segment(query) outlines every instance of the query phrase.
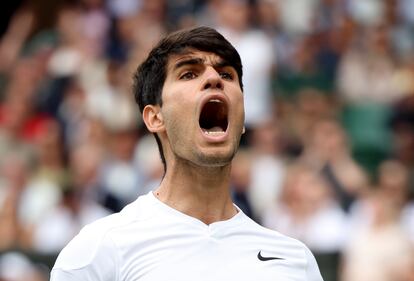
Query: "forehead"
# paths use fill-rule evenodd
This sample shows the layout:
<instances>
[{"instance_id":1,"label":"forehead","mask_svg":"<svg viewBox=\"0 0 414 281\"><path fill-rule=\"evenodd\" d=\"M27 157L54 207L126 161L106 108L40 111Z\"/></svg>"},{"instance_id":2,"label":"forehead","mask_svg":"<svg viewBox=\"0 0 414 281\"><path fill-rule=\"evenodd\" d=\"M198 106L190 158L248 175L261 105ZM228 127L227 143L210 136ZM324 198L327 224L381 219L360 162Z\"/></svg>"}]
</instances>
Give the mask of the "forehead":
<instances>
[{"instance_id":1,"label":"forehead","mask_svg":"<svg viewBox=\"0 0 414 281\"><path fill-rule=\"evenodd\" d=\"M179 68L182 62L184 62L195 59L201 63L211 65L215 65L219 64L223 62L223 59L218 55L214 53L210 52L201 51L195 50L188 50L180 54L175 54L171 55L168 59L167 66L168 71L172 71L177 68Z\"/></svg>"}]
</instances>

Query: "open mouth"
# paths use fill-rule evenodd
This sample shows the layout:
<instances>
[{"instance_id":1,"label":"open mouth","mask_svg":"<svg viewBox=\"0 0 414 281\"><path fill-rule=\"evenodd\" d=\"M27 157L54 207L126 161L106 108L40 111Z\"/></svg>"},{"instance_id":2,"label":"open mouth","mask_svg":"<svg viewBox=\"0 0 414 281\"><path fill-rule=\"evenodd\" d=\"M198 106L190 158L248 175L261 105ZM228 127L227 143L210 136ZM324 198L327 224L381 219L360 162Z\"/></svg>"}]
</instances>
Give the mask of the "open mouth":
<instances>
[{"instance_id":1,"label":"open mouth","mask_svg":"<svg viewBox=\"0 0 414 281\"><path fill-rule=\"evenodd\" d=\"M202 130L205 134L213 136L216 135L221 135L225 133L227 129L228 125L228 109L226 104L222 100L216 99L210 99L203 107L200 116L199 120L199 124Z\"/></svg>"}]
</instances>

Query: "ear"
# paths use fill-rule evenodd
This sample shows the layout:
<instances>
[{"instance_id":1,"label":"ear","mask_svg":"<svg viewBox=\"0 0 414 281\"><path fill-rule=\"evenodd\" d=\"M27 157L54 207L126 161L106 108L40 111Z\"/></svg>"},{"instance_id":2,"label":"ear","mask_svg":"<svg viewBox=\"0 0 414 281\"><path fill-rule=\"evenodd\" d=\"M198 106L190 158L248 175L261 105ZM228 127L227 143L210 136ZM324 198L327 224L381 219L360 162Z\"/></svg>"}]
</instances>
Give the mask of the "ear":
<instances>
[{"instance_id":1,"label":"ear","mask_svg":"<svg viewBox=\"0 0 414 281\"><path fill-rule=\"evenodd\" d=\"M150 132L155 133L163 131L165 127L164 128L164 123L162 114L160 109L161 109L159 105L148 105L144 107L142 115L143 116L143 120L146 125L147 128Z\"/></svg>"}]
</instances>

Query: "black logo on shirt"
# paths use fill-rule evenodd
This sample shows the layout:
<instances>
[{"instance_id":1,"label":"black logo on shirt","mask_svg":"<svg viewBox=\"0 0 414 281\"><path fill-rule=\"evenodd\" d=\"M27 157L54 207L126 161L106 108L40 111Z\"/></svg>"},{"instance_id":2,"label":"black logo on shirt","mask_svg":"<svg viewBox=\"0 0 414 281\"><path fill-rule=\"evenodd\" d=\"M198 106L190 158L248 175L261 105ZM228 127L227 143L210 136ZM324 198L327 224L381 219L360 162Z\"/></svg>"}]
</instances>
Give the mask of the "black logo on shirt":
<instances>
[{"instance_id":1,"label":"black logo on shirt","mask_svg":"<svg viewBox=\"0 0 414 281\"><path fill-rule=\"evenodd\" d=\"M283 258L277 257L264 257L261 255L261 251L259 251L258 256L257 254L258 259L262 261L277 260L284 260Z\"/></svg>"}]
</instances>

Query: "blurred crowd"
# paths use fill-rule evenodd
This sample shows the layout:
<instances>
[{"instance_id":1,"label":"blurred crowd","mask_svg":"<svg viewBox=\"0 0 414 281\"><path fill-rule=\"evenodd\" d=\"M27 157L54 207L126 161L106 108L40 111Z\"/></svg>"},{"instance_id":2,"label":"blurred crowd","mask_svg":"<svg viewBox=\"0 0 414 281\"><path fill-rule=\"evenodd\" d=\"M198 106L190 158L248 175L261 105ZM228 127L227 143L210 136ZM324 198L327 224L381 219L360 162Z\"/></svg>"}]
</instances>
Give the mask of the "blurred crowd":
<instances>
[{"instance_id":1,"label":"blurred crowd","mask_svg":"<svg viewBox=\"0 0 414 281\"><path fill-rule=\"evenodd\" d=\"M156 187L164 173L155 142L145 129L131 91L132 73L162 35L177 29L199 25L215 26L240 52L244 68L246 132L233 165L232 192L235 201L248 215L261 224L303 241L315 253L325 280L358 281L414 281L414 0L65 0L29 0L15 2L0 32L0 281L48 281L48 272L58 252L86 224L114 212Z\"/></svg>"}]
</instances>

